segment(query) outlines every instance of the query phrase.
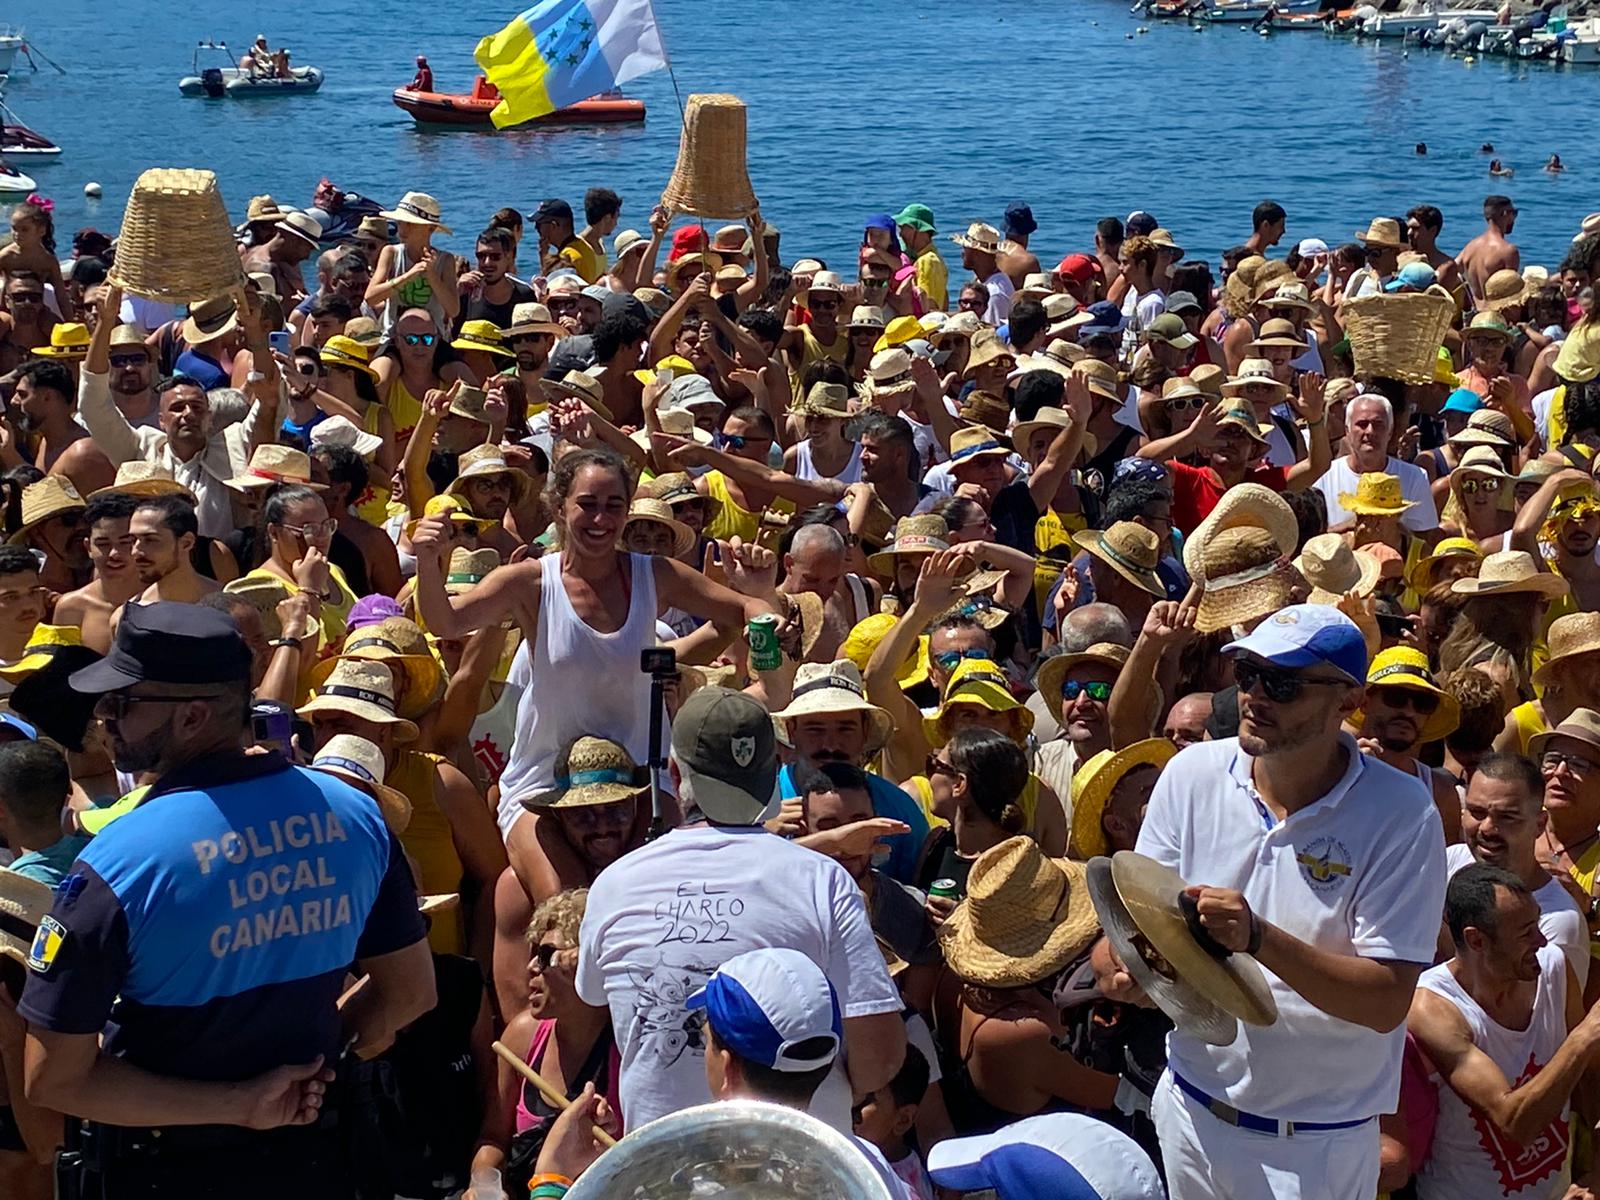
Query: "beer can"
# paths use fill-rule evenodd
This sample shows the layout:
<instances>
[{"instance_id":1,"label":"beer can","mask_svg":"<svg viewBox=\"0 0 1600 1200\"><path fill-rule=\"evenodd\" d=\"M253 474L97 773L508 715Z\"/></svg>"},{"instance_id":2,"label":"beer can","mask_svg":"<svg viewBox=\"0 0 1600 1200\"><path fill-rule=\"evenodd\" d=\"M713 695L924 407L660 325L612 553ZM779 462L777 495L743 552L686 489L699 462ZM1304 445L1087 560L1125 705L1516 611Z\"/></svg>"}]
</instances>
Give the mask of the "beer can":
<instances>
[{"instance_id":1,"label":"beer can","mask_svg":"<svg viewBox=\"0 0 1600 1200\"><path fill-rule=\"evenodd\" d=\"M929 890L929 896L953 899L957 898L959 887L956 880L949 878L941 878L933 882Z\"/></svg>"},{"instance_id":2,"label":"beer can","mask_svg":"<svg viewBox=\"0 0 1600 1200\"><path fill-rule=\"evenodd\" d=\"M783 657L777 633L779 616L769 613L756 616L748 622L749 663L753 671L773 671L781 666Z\"/></svg>"}]
</instances>

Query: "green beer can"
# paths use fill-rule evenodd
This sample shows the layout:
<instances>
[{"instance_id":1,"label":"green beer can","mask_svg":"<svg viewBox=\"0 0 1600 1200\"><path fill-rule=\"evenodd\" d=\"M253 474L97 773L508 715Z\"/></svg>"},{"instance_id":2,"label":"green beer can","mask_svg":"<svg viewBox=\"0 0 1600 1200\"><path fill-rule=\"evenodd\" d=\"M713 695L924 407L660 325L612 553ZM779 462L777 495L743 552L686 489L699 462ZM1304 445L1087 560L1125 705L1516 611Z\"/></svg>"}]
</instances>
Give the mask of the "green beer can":
<instances>
[{"instance_id":1,"label":"green beer can","mask_svg":"<svg viewBox=\"0 0 1600 1200\"><path fill-rule=\"evenodd\" d=\"M748 623L749 662L753 671L773 671L781 666L783 656L777 633L780 617L771 613L755 616Z\"/></svg>"}]
</instances>

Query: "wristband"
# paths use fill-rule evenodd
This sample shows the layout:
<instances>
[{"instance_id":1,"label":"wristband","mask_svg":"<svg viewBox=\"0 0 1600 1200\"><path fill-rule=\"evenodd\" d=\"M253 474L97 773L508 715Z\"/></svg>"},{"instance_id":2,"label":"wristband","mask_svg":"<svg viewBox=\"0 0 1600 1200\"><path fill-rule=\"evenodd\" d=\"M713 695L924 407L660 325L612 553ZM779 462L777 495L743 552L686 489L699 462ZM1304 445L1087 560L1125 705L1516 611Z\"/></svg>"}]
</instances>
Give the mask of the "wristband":
<instances>
[{"instance_id":1,"label":"wristband","mask_svg":"<svg viewBox=\"0 0 1600 1200\"><path fill-rule=\"evenodd\" d=\"M1251 930L1245 951L1253 956L1259 953L1262 944L1263 936L1262 922L1252 911L1251 916Z\"/></svg>"},{"instance_id":2,"label":"wristband","mask_svg":"<svg viewBox=\"0 0 1600 1200\"><path fill-rule=\"evenodd\" d=\"M566 1185L554 1182L531 1185L529 1193L529 1200L562 1200L569 1190Z\"/></svg>"},{"instance_id":3,"label":"wristband","mask_svg":"<svg viewBox=\"0 0 1600 1200\"><path fill-rule=\"evenodd\" d=\"M1307 429L1313 429L1326 423L1326 414L1314 421L1309 421L1305 424Z\"/></svg>"},{"instance_id":4,"label":"wristband","mask_svg":"<svg viewBox=\"0 0 1600 1200\"><path fill-rule=\"evenodd\" d=\"M275 648L287 646L292 647L298 651L302 648L304 637L293 637L285 636L270 641L269 645Z\"/></svg>"},{"instance_id":5,"label":"wristband","mask_svg":"<svg viewBox=\"0 0 1600 1200\"><path fill-rule=\"evenodd\" d=\"M558 1173L537 1173L531 1177L529 1184L530 1190L542 1187L550 1187L559 1188L561 1194L572 1186L572 1180L568 1177Z\"/></svg>"}]
</instances>

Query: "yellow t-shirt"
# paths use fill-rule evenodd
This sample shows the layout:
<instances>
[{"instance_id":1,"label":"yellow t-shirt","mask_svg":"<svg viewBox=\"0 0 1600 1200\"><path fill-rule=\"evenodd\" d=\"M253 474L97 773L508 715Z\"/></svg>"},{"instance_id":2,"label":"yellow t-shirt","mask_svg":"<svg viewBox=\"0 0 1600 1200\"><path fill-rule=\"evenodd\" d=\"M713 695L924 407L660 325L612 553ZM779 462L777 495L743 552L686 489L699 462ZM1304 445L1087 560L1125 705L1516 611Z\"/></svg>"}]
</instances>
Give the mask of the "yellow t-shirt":
<instances>
[{"instance_id":1,"label":"yellow t-shirt","mask_svg":"<svg viewBox=\"0 0 1600 1200\"><path fill-rule=\"evenodd\" d=\"M437 765L445 760L440 756L419 751L399 750L385 782L405 795L412 803L412 816L400 840L408 856L415 862L420 881L420 892L425 895L454 893L460 890L464 869L454 844L451 826L436 801L434 784ZM464 953L465 945L458 907L434 917L429 936L430 945L436 953Z\"/></svg>"},{"instance_id":2,"label":"yellow t-shirt","mask_svg":"<svg viewBox=\"0 0 1600 1200\"><path fill-rule=\"evenodd\" d=\"M849 346L849 338L842 328L836 332L835 340L827 346L818 340L809 326L799 326L801 350L795 369L791 374L791 387L795 395L801 394L800 382L807 369L816 362L828 360L844 366Z\"/></svg>"},{"instance_id":3,"label":"yellow t-shirt","mask_svg":"<svg viewBox=\"0 0 1600 1200\"><path fill-rule=\"evenodd\" d=\"M1072 536L1088 527L1087 518L1081 513L1060 514L1048 508L1039 518L1034 527L1035 548L1038 555L1034 572L1035 601L1039 611L1044 612L1049 595L1061 573L1060 560L1072 558L1074 544ZM1052 557L1049 553L1063 547L1068 547L1063 555Z\"/></svg>"},{"instance_id":4,"label":"yellow t-shirt","mask_svg":"<svg viewBox=\"0 0 1600 1200\"><path fill-rule=\"evenodd\" d=\"M380 527L386 519L391 490L387 487L377 487L370 482L350 507L361 520ZM369 404L363 417L362 430L375 436L378 432L380 406L376 404Z\"/></svg>"},{"instance_id":5,"label":"yellow t-shirt","mask_svg":"<svg viewBox=\"0 0 1600 1200\"><path fill-rule=\"evenodd\" d=\"M1541 714L1538 704L1532 700L1518 705L1513 709L1511 714L1514 719L1519 743L1519 753L1527 755L1531 737L1546 731L1548 727Z\"/></svg>"},{"instance_id":6,"label":"yellow t-shirt","mask_svg":"<svg viewBox=\"0 0 1600 1200\"><path fill-rule=\"evenodd\" d=\"M554 257L560 265L572 268L589 284L597 282L603 273L605 265L592 246L581 238L574 236L558 250Z\"/></svg>"},{"instance_id":7,"label":"yellow t-shirt","mask_svg":"<svg viewBox=\"0 0 1600 1200\"><path fill-rule=\"evenodd\" d=\"M930 245L915 259L915 284L933 310L943 312L948 310L948 268L935 249Z\"/></svg>"},{"instance_id":8,"label":"yellow t-shirt","mask_svg":"<svg viewBox=\"0 0 1600 1200\"><path fill-rule=\"evenodd\" d=\"M706 473L707 494L718 502L714 514L707 523L704 532L707 537L725 540L737 536L747 542L755 541L760 531L760 514L750 512L733 501L727 487L727 478L719 471L714 470ZM795 506L791 500L779 498L771 506L774 511L793 514Z\"/></svg>"}]
</instances>

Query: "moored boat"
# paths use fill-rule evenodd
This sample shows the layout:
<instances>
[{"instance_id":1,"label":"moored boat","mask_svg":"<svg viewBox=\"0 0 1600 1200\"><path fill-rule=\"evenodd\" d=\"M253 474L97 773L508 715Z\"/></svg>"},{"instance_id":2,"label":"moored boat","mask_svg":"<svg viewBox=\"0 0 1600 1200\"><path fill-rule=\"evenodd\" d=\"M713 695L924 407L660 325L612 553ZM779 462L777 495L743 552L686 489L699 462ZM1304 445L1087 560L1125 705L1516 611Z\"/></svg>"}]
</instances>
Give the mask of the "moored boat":
<instances>
[{"instance_id":1,"label":"moored boat","mask_svg":"<svg viewBox=\"0 0 1600 1200\"><path fill-rule=\"evenodd\" d=\"M31 193L37 188L35 180L0 159L0 193Z\"/></svg>"},{"instance_id":2,"label":"moored boat","mask_svg":"<svg viewBox=\"0 0 1600 1200\"><path fill-rule=\"evenodd\" d=\"M464 94L414 91L408 88L395 89L392 101L420 124L483 127L492 127L490 113L500 100L498 90L480 75L475 81L472 92ZM644 102L615 93L604 93L538 118L525 124L614 123L643 121L646 114Z\"/></svg>"}]
</instances>

